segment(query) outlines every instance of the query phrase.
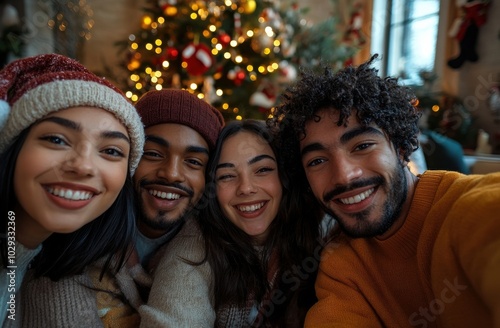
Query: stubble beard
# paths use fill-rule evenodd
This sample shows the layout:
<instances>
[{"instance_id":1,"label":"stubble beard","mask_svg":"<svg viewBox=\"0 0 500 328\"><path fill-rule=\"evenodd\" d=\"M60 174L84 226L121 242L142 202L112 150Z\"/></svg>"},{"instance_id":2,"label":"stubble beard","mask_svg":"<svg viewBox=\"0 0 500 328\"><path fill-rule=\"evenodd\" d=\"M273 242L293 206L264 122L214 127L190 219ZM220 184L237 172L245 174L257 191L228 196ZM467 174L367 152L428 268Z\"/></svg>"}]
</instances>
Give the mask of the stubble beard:
<instances>
[{"instance_id":1,"label":"stubble beard","mask_svg":"<svg viewBox=\"0 0 500 328\"><path fill-rule=\"evenodd\" d=\"M337 221L342 231L348 236L352 238L369 238L382 235L390 229L399 216L408 193L407 178L404 171L405 169L399 162L390 175L390 182L382 178L380 188L384 188L387 195L387 199L382 206L383 210L379 219L374 221L369 221L370 214L373 210L373 206L359 213L351 214L351 217L355 218L356 222L355 226L346 226L344 219L323 203L326 212L333 216Z\"/></svg>"}]
</instances>

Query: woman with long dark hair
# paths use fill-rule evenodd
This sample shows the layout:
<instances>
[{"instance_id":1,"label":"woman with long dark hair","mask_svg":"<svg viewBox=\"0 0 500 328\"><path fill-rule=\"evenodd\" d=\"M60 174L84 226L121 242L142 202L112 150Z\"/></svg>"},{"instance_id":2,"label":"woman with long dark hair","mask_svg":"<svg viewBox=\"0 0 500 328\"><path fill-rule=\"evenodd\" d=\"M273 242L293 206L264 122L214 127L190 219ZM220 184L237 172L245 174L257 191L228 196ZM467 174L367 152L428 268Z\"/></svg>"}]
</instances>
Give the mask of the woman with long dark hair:
<instances>
[{"instance_id":1,"label":"woman with long dark hair","mask_svg":"<svg viewBox=\"0 0 500 328\"><path fill-rule=\"evenodd\" d=\"M105 80L96 76L75 61L60 55L48 54L18 60L6 66L0 73L0 114L0 144L0 201L1 321L19 320L20 302L17 295L29 265L37 277L46 277L55 280L81 273L87 265L98 260L104 260L103 271L116 270L123 264L134 230L133 192L131 177L141 157L144 140L142 123L134 108L118 89Z\"/></svg>"},{"instance_id":2,"label":"woman with long dark hair","mask_svg":"<svg viewBox=\"0 0 500 328\"><path fill-rule=\"evenodd\" d=\"M314 282L323 240L320 210L305 191L295 189L288 181L284 168L280 167L272 136L264 122L251 120L229 122L222 131L207 169L207 184L204 198L200 203L198 219L188 222L175 240L169 244L155 272L155 278L148 303L140 309L142 319L141 325L145 327L157 324L168 326L225 327L301 327L307 310L315 301Z\"/></svg>"}]
</instances>

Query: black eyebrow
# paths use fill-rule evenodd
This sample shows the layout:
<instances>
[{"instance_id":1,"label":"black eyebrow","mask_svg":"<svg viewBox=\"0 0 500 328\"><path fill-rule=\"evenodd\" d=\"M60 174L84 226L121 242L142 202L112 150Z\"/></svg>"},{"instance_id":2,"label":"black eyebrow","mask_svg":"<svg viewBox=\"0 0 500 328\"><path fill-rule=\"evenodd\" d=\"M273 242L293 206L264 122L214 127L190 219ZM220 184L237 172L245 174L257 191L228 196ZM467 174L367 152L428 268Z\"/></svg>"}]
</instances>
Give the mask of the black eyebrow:
<instances>
[{"instance_id":1,"label":"black eyebrow","mask_svg":"<svg viewBox=\"0 0 500 328\"><path fill-rule=\"evenodd\" d=\"M150 141L166 148L170 148L170 143L165 139L161 137L154 135L147 135L146 137L146 141ZM187 153L203 153L207 155L209 155L209 151L206 147L200 146L189 146L185 149Z\"/></svg>"},{"instance_id":2,"label":"black eyebrow","mask_svg":"<svg viewBox=\"0 0 500 328\"><path fill-rule=\"evenodd\" d=\"M82 131L81 125L79 123L63 118L55 116L51 116L42 119L36 124L39 124L46 121L55 123L67 128L80 132Z\"/></svg>"},{"instance_id":3,"label":"black eyebrow","mask_svg":"<svg viewBox=\"0 0 500 328\"><path fill-rule=\"evenodd\" d=\"M101 133L101 137L109 139L113 139L117 138L119 139L123 139L129 143L130 143L130 139L124 134L118 131L105 131Z\"/></svg>"},{"instance_id":4,"label":"black eyebrow","mask_svg":"<svg viewBox=\"0 0 500 328\"><path fill-rule=\"evenodd\" d=\"M83 130L80 124L74 121L64 118L56 116L51 116L41 119L37 124L44 122L52 122L75 131L80 132ZM116 138L123 139L130 143L130 139L125 135L118 131L104 131L99 135L103 138L111 139L112 138Z\"/></svg>"},{"instance_id":5,"label":"black eyebrow","mask_svg":"<svg viewBox=\"0 0 500 328\"><path fill-rule=\"evenodd\" d=\"M364 134L381 135L385 135L381 131L371 126L360 126L355 128L344 133L340 138L340 143L345 144L354 138L360 135ZM325 150L325 148L322 144L315 142L317 143L311 143L304 147L301 151L301 157L304 157L307 153L315 151Z\"/></svg>"},{"instance_id":6,"label":"black eyebrow","mask_svg":"<svg viewBox=\"0 0 500 328\"><path fill-rule=\"evenodd\" d=\"M160 136L150 135L146 135L146 141L149 141L157 144L161 146L166 147L168 148L170 145L168 141L163 138L159 137Z\"/></svg>"},{"instance_id":7,"label":"black eyebrow","mask_svg":"<svg viewBox=\"0 0 500 328\"><path fill-rule=\"evenodd\" d=\"M348 131L341 136L340 141L343 144L345 144L349 141L358 136L362 134L381 135L383 136L383 133L379 130L371 126L360 126Z\"/></svg>"},{"instance_id":8,"label":"black eyebrow","mask_svg":"<svg viewBox=\"0 0 500 328\"><path fill-rule=\"evenodd\" d=\"M248 164L253 164L257 162L267 158L273 160L275 162L277 161L271 156L266 154L262 154L262 155L257 156L248 161Z\"/></svg>"},{"instance_id":9,"label":"black eyebrow","mask_svg":"<svg viewBox=\"0 0 500 328\"><path fill-rule=\"evenodd\" d=\"M260 161L264 159L269 159L275 162L276 162L275 158L272 157L272 156L265 154L261 154L263 155L259 155L251 159L246 163L251 164L253 164ZM216 166L216 170L220 168L230 168L234 167L234 164L230 163L221 163L223 164L219 164Z\"/></svg>"}]
</instances>

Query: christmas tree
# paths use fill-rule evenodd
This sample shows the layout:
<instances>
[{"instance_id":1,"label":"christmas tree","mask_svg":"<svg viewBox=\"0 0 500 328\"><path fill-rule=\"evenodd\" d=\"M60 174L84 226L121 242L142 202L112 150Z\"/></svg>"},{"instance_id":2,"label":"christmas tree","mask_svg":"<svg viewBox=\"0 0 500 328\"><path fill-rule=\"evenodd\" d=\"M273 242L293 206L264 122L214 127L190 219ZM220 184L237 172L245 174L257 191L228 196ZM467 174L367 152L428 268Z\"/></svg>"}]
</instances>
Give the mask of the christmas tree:
<instances>
[{"instance_id":1,"label":"christmas tree","mask_svg":"<svg viewBox=\"0 0 500 328\"><path fill-rule=\"evenodd\" d=\"M123 60L122 67L127 68L122 84L127 96L134 102L143 94L151 89L180 88L188 90L218 108L227 120L249 118L264 119L268 117L282 89L296 78L298 65L305 66L320 61L343 62L354 54L353 47L340 46L335 22L332 18L313 28L302 17L307 10L295 4L280 7L279 1L259 0L191 1L178 0L157 0L147 2L148 6L142 19L140 31L129 36L129 40L118 42Z\"/></svg>"}]
</instances>

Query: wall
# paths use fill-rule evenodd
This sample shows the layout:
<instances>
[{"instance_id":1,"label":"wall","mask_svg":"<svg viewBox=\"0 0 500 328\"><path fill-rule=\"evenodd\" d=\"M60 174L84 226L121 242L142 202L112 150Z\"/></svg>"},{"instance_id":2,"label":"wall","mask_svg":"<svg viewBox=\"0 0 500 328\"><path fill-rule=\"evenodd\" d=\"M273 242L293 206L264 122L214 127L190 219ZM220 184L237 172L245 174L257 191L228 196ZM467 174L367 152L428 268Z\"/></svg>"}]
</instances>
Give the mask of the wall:
<instances>
[{"instance_id":1,"label":"wall","mask_svg":"<svg viewBox=\"0 0 500 328\"><path fill-rule=\"evenodd\" d=\"M488 100L489 96L488 89L494 84L500 85L500 19L500 1L492 1L489 10L487 23L480 28L477 49L479 60L475 63L467 62L457 70L446 67L443 72L445 79L442 83L443 90L451 93L460 97L466 106L477 119L478 126L490 134L490 143L495 153L500 154L500 112L496 117L490 109ZM454 58L458 53L458 43L454 40L451 50L451 57L444 59Z\"/></svg>"}]
</instances>

